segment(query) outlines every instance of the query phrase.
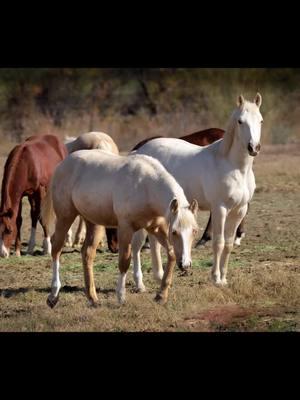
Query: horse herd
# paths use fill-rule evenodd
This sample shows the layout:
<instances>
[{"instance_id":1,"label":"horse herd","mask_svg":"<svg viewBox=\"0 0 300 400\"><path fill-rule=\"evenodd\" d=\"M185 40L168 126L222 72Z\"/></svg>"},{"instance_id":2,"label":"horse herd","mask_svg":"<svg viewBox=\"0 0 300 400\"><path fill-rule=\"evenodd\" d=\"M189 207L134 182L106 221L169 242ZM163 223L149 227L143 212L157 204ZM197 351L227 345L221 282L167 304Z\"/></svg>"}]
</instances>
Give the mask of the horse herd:
<instances>
[{"instance_id":1,"label":"horse herd","mask_svg":"<svg viewBox=\"0 0 300 400\"><path fill-rule=\"evenodd\" d=\"M234 241L238 246L244 234L244 220L255 189L255 180L253 170L253 158L260 152L261 125L263 121L260 111L262 99L258 92L253 102L247 101L242 96L238 97L237 107L232 112L225 131L213 128L176 139L156 136L138 143L127 156L120 155L116 144L109 135L99 132L92 132L68 139L63 143L56 135L32 136L13 149L6 160L2 182L0 216L0 257L8 257L14 240L16 256L21 256L22 197L27 196L31 207L32 228L27 252L32 255L35 245L36 226L39 220L44 232L43 254L51 254L53 271L51 291L46 303L53 308L58 301L61 284L59 276L60 255L64 245L82 245L81 251L87 299L94 306L98 301L93 274L93 262L105 226L108 248L113 252L118 252L119 262L119 277L116 292L120 303L124 303L126 295L125 285L132 252L134 276L137 291L145 291L140 258L140 253L147 235L149 239L154 277L161 285L155 299L162 304L167 301L175 264L186 273L192 264L191 253L192 243L197 230L196 214L198 209L211 211L210 218L204 234L197 244L202 244L212 238L213 254L212 280L218 286L227 285L227 268ZM81 219L73 244L71 226L78 215ZM161 258L161 245L166 249L167 263L163 270ZM55 221L55 230L50 240L50 230Z\"/></svg>"}]
</instances>

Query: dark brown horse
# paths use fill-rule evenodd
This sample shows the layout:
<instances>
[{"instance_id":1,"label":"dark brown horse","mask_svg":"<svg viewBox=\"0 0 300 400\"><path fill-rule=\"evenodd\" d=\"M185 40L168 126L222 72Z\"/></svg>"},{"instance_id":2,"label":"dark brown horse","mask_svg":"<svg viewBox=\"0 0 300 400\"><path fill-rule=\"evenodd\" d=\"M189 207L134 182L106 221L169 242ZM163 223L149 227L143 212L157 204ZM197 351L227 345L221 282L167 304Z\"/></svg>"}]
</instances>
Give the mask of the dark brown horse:
<instances>
[{"instance_id":1,"label":"dark brown horse","mask_svg":"<svg viewBox=\"0 0 300 400\"><path fill-rule=\"evenodd\" d=\"M15 147L10 153L5 164L2 184L0 214L0 257L9 257L11 244L15 239L15 247L16 255L21 255L21 239L22 209L22 198L27 195L31 208L32 232L28 248L28 253L33 253L33 249L35 244L35 232L38 220L41 224L44 232L44 239L43 246L45 254L50 252L50 239L48 229L42 222L40 218L40 210L41 202L46 193L49 182L52 175L57 164L65 158L67 154L67 150L65 146L58 137L51 135L45 135L41 136L32 136L23 143Z\"/></svg>"},{"instance_id":2,"label":"dark brown horse","mask_svg":"<svg viewBox=\"0 0 300 400\"><path fill-rule=\"evenodd\" d=\"M205 130L199 131L179 138L190 143L201 146L205 146L211 144L216 141L223 138L225 131L221 129L217 128L210 128ZM212 236L211 216L210 214L209 220L201 239L197 242L196 247L200 245L204 245L207 241L211 240ZM244 226L245 220L244 218L241 223L237 229L235 243L238 245L240 245L241 238L245 236ZM161 138L163 136L157 136L145 139L137 144L132 150L136 150L145 144L149 141L157 138ZM149 247L148 243L143 247ZM248 207L249 210L249 204Z\"/></svg>"}]
</instances>

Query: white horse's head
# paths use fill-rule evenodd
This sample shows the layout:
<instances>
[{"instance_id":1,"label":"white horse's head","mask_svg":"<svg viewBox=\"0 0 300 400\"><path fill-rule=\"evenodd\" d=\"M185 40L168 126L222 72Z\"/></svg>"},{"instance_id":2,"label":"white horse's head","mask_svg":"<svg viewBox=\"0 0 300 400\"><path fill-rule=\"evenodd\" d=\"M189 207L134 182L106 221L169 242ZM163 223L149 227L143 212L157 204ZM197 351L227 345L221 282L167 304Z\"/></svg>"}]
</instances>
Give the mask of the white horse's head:
<instances>
[{"instance_id":1,"label":"white horse's head","mask_svg":"<svg viewBox=\"0 0 300 400\"><path fill-rule=\"evenodd\" d=\"M259 109L262 103L262 99L261 94L257 93L253 102L246 101L242 95L239 96L237 103L238 107L234 113L234 118L237 125L236 130L237 131L239 140L241 141L243 146L248 152L252 157L256 156L259 152L261 148L260 140L261 138L261 128L263 121L263 119Z\"/></svg>"},{"instance_id":2,"label":"white horse's head","mask_svg":"<svg viewBox=\"0 0 300 400\"><path fill-rule=\"evenodd\" d=\"M171 202L169 208L169 238L170 242L174 248L177 264L182 271L187 271L187 269L191 267L191 249L194 235L196 234L198 228L196 220L196 216L198 208L198 204L196 200L193 200L191 204L187 207L180 207L177 199L175 197Z\"/></svg>"}]
</instances>

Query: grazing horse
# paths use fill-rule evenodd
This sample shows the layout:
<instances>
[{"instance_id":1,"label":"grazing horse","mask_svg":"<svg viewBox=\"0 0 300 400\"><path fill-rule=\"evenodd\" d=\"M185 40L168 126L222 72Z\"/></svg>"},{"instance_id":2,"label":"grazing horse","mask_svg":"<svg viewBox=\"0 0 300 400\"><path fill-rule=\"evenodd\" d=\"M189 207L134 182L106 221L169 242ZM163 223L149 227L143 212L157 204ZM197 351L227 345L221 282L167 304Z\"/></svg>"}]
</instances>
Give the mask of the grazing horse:
<instances>
[{"instance_id":1,"label":"grazing horse","mask_svg":"<svg viewBox=\"0 0 300 400\"><path fill-rule=\"evenodd\" d=\"M96 304L98 300L94 283L93 272L93 263L99 241L99 225L114 227L118 227L119 243L119 267L120 271L117 288L117 295L120 303L125 302L125 280L131 257L131 242L134 232L143 228L154 235L157 240L167 249L168 263L163 276L160 290L156 298L159 302L166 302L168 295L168 290L172 280L172 275L176 259L179 267L184 270L191 266L191 248L193 235L197 225L195 217L197 202L193 200L190 206L182 189L176 181L156 159L142 155L120 156L99 150L82 150L69 155L57 168L53 176L50 189L47 194L42 210L42 219L48 226L56 214L56 225L54 234L51 239L52 245L52 257L53 273L52 288L47 303L50 307L54 307L58 300L58 296L61 285L59 277L59 260L65 236L77 215L81 215L84 219L87 227L87 232L84 244L81 251L84 271L86 291L87 296L92 305Z\"/></svg>"},{"instance_id":2,"label":"grazing horse","mask_svg":"<svg viewBox=\"0 0 300 400\"><path fill-rule=\"evenodd\" d=\"M68 150L69 155L70 154L76 151L83 150L97 149L104 150L111 152L118 155L119 154L119 150L116 144L110 136L105 133L101 132L88 132L90 133L85 133L76 138L74 137L65 137L65 144ZM86 232L85 225L83 220L80 216L78 228L76 232L74 241L72 244L72 233L71 229L68 231L66 245L71 247L72 246L74 247L82 245L85 237ZM116 229L110 228L106 228L106 232L107 242L109 250L113 253L118 253L118 244L117 233Z\"/></svg>"},{"instance_id":3,"label":"grazing horse","mask_svg":"<svg viewBox=\"0 0 300 400\"><path fill-rule=\"evenodd\" d=\"M43 249L45 253L50 253L50 239L47 227L40 221L40 210L41 202L46 193L47 188L52 174L58 163L67 155L67 151L64 145L59 138L53 135L45 135L41 136L32 136L23 143L15 147L10 153L5 163L1 194L0 217L0 257L9 257L11 243L15 240L15 249L17 257L21 255L21 236L22 214L22 198L27 195L31 208L32 229L27 253L32 254L35 246L35 236L38 219L42 226L44 233Z\"/></svg>"},{"instance_id":4,"label":"grazing horse","mask_svg":"<svg viewBox=\"0 0 300 400\"><path fill-rule=\"evenodd\" d=\"M244 97L239 95L237 107L233 112L229 120L227 128L223 138L205 147L201 147L186 143L179 139L165 138L155 139L148 142L134 152L136 154L144 154L157 158L174 177L182 187L188 199L196 198L200 209L211 211L213 236L213 260L212 277L214 282L218 285L227 285L226 277L229 258L233 247L233 243L237 228L240 223L246 215L248 204L252 198L255 188L255 179L252 167L254 157L260 152L261 125L263 121L259 110L262 102L261 96L258 92L253 102L245 101ZM140 250L137 245L133 249L133 257L137 262L140 256L134 254ZM141 269L141 265L135 265L133 270L137 271ZM155 246L157 253L159 244Z\"/></svg>"},{"instance_id":5,"label":"grazing horse","mask_svg":"<svg viewBox=\"0 0 300 400\"><path fill-rule=\"evenodd\" d=\"M181 139L193 144L201 146L205 146L211 144L220 139L223 138L225 131L221 129L217 128L211 128L203 130L191 134L179 137ZM196 243L196 247L203 245L210 240L211 240L212 236L211 216L210 214L209 220L202 236L200 240ZM239 246L241 244L241 240L245 235L244 224L246 223L244 218L237 229L235 241L234 243ZM149 138L145 139L137 144L132 150L133 151L138 149L151 140L158 138L162 138L162 136L156 136ZM248 209L249 211L249 204Z\"/></svg>"}]
</instances>

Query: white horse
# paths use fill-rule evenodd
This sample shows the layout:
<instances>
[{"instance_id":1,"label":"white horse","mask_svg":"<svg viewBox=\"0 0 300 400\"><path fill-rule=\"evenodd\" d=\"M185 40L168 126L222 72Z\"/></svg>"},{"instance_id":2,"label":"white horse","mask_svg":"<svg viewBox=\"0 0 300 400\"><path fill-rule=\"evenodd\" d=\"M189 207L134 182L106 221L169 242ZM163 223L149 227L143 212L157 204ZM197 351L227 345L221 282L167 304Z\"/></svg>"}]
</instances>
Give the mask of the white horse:
<instances>
[{"instance_id":1,"label":"white horse","mask_svg":"<svg viewBox=\"0 0 300 400\"><path fill-rule=\"evenodd\" d=\"M59 259L66 234L77 215L81 215L84 219L87 227L87 232L84 244L82 248L82 256L87 297L93 306L98 301L95 288L92 268L97 246L99 242L99 225L118 227L119 247L119 267L120 273L117 288L118 299L120 303L125 302L125 280L131 257L131 241L135 231L144 228L156 238L167 251L168 263L163 276L160 290L156 297L157 301L163 303L167 300L169 287L171 283L175 260L182 270L186 270L191 264L191 253L192 239L197 227L195 216L198 204L195 200L189 205L182 189L176 181L157 160L143 155L119 156L100 150L82 150L69 155L56 169L52 179L51 185L42 208L42 219L46 225L50 225L56 213L56 223L55 232L52 238L52 256L53 272L52 289L47 302L50 307L54 307L58 300L58 296L61 285L59 277Z\"/></svg>"},{"instance_id":2,"label":"white horse","mask_svg":"<svg viewBox=\"0 0 300 400\"><path fill-rule=\"evenodd\" d=\"M212 278L217 285L227 285L226 277L229 258L233 245L236 229L246 214L248 204L252 198L255 188L255 177L252 169L254 156L258 154L260 150L262 116L259 110L262 102L261 96L258 92L253 102L245 101L243 96L239 96L237 107L231 115L224 138L208 146L201 147L175 139L166 138L154 139L148 142L132 153L149 155L157 158L175 178L183 189L188 199L197 199L200 209L211 210L212 216L213 242L213 250L214 256L212 272ZM135 236L133 243L134 275L141 277L140 252L145 236L143 232L138 232ZM151 238L153 265L162 274L162 269L160 257L160 245ZM136 281L141 290L145 290L141 279Z\"/></svg>"},{"instance_id":3,"label":"white horse","mask_svg":"<svg viewBox=\"0 0 300 400\"><path fill-rule=\"evenodd\" d=\"M84 133L77 137L66 136L64 142L67 148L69 154L81 150L85 150L96 149L105 150L114 154L119 154L119 150L117 145L109 135L103 132L90 132L88 133ZM72 228L70 228L68 232L66 237L66 241L65 245L69 247L77 247L81 246L84 240L86 233L86 228L83 219L79 216L79 222L77 230L75 236L74 243L72 240Z\"/></svg>"}]
</instances>

